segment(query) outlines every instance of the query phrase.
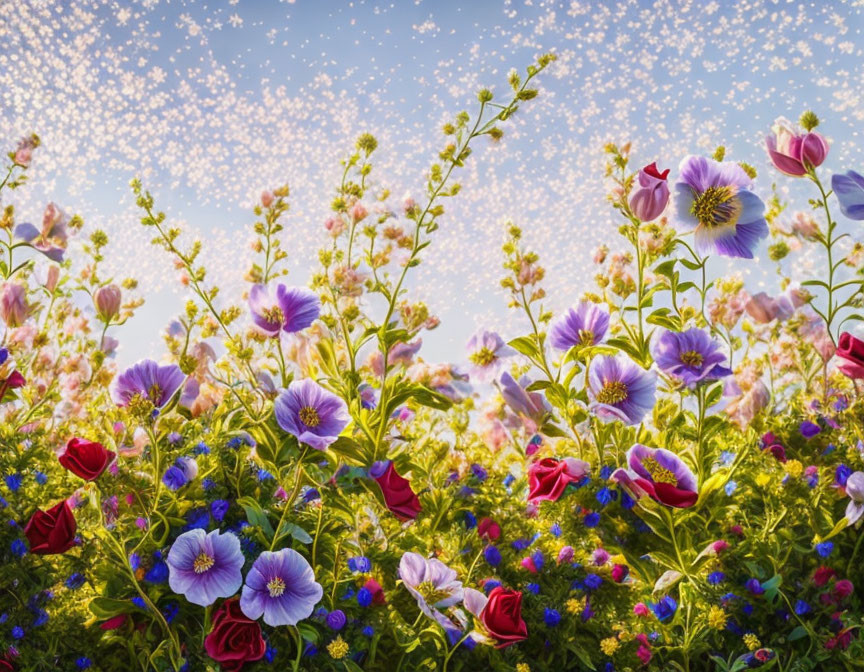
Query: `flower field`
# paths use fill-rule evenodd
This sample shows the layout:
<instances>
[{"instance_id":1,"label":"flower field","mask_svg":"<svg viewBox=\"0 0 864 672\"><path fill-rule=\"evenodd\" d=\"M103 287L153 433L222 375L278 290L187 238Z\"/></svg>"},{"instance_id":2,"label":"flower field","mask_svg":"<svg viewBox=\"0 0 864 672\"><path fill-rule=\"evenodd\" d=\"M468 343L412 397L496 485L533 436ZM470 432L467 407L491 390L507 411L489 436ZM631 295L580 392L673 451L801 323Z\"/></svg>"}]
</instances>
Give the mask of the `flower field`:
<instances>
[{"instance_id":1,"label":"flower field","mask_svg":"<svg viewBox=\"0 0 864 672\"><path fill-rule=\"evenodd\" d=\"M474 109L446 122L439 154L423 173L426 192L395 199L372 170L379 143L365 133L347 151L322 232L318 269L310 279L288 278L282 230L292 197L286 185L263 192L250 217L257 256L242 297L219 292L199 258L206 240L188 245L142 179L131 182L143 226L182 276L186 309L164 329L163 357L121 368L114 359L126 322L142 304L135 277L109 277L103 268L112 246L107 234L50 202L40 223L23 221L15 189L39 177L40 140L36 134L10 144L0 195L0 318L4 322L0 370L0 671L427 671L851 670L864 668L861 601L864 567L860 521L864 516L864 342L853 336L864 317L863 177L854 166L836 165L813 111L765 129L765 163L747 166L721 146L708 156L640 156L637 138L605 147L608 206L617 216L619 239L579 262L597 279L591 292L565 297L571 309L555 314L547 308L542 251L529 249L516 222L502 227L500 299L513 314L506 331L479 330L448 362L429 362L422 348L424 333L440 326L428 305L412 297L414 270L448 230L447 208L468 163L482 162L491 140L506 152L509 119L541 94L535 86L555 57L548 54L504 85L507 96L478 91ZM772 295L747 285L740 273L715 277L709 258L733 258L744 268L758 254L776 263L782 293ZM756 170L807 186L810 199L794 203L754 188ZM780 260L807 252L820 259L813 277L787 277ZM71 238L85 241L72 259Z\"/></svg>"}]
</instances>

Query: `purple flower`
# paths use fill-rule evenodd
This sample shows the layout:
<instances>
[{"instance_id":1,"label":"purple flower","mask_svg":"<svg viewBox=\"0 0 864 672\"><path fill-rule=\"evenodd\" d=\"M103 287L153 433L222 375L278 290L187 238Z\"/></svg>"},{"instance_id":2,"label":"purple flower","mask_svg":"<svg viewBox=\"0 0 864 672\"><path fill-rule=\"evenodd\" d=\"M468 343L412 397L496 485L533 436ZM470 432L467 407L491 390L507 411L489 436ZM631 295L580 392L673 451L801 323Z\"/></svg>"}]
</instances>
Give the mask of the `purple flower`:
<instances>
[{"instance_id":1,"label":"purple flower","mask_svg":"<svg viewBox=\"0 0 864 672\"><path fill-rule=\"evenodd\" d=\"M638 424L646 413L652 409L655 401L656 377L654 373L646 371L628 359L622 356L615 357L603 356L593 360L588 374L590 405L591 410L603 423L619 420L629 425Z\"/></svg>"},{"instance_id":2,"label":"purple flower","mask_svg":"<svg viewBox=\"0 0 864 672\"><path fill-rule=\"evenodd\" d=\"M185 376L177 365L169 365L161 366L151 360L142 360L126 370L116 378L112 393L112 398L117 405L123 407L137 404L143 400L148 400L158 409L166 405L184 381Z\"/></svg>"},{"instance_id":3,"label":"purple flower","mask_svg":"<svg viewBox=\"0 0 864 672\"><path fill-rule=\"evenodd\" d=\"M849 526L854 525L864 514L864 472L856 471L847 477L845 489L850 500L847 506L845 514Z\"/></svg>"},{"instance_id":4,"label":"purple flower","mask_svg":"<svg viewBox=\"0 0 864 672\"><path fill-rule=\"evenodd\" d=\"M439 622L444 618L437 610L449 607L461 601L463 596L463 588L461 582L457 580L457 573L436 559L427 559L415 552L406 552L401 558L399 568L399 576L408 591L415 599L422 612L430 618Z\"/></svg>"},{"instance_id":5,"label":"purple flower","mask_svg":"<svg viewBox=\"0 0 864 672\"><path fill-rule=\"evenodd\" d=\"M501 375L500 382L501 394L505 402L514 413L539 423L545 414L551 410L545 398L538 392L529 392L525 389L531 383L526 377L517 382L507 371Z\"/></svg>"},{"instance_id":6,"label":"purple flower","mask_svg":"<svg viewBox=\"0 0 864 672\"><path fill-rule=\"evenodd\" d=\"M67 245L68 237L67 227L69 220L68 216L54 203L49 203L44 213L41 230L29 223L18 224L14 230L15 235L28 243L34 248L55 262L62 261Z\"/></svg>"},{"instance_id":7,"label":"purple flower","mask_svg":"<svg viewBox=\"0 0 864 672\"><path fill-rule=\"evenodd\" d=\"M292 549L286 549L275 552L264 551L260 554L247 574L240 600L241 610L247 618L257 619L263 615L264 622L269 626L294 625L310 616L316 604L321 600L323 593L322 587L316 582L312 568L302 555Z\"/></svg>"},{"instance_id":8,"label":"purple flower","mask_svg":"<svg viewBox=\"0 0 864 672\"><path fill-rule=\"evenodd\" d=\"M552 322L549 329L549 341L554 348L565 351L574 346L580 346L595 345L603 341L609 326L609 314L594 302L580 301L576 308L572 308Z\"/></svg>"},{"instance_id":9,"label":"purple flower","mask_svg":"<svg viewBox=\"0 0 864 672\"><path fill-rule=\"evenodd\" d=\"M208 533L200 529L194 529L180 535L170 549L167 560L169 571L169 585L174 592L185 596L189 602L202 606L209 606L219 598L227 598L233 596L243 583L241 571L244 561L238 538L230 532L222 533L215 531Z\"/></svg>"},{"instance_id":10,"label":"purple flower","mask_svg":"<svg viewBox=\"0 0 864 672\"><path fill-rule=\"evenodd\" d=\"M280 427L297 438L301 442L322 451L335 441L349 421L347 407L339 397L323 388L310 379L292 382L287 390L282 392L275 402L275 416Z\"/></svg>"},{"instance_id":11,"label":"purple flower","mask_svg":"<svg viewBox=\"0 0 864 672\"><path fill-rule=\"evenodd\" d=\"M288 288L282 284L277 285L275 298L271 296L267 287L256 283L251 290L248 299L253 323L258 330L267 336L276 337L281 330L290 333L297 332L310 326L320 315L320 300L317 295L305 288L299 287Z\"/></svg>"},{"instance_id":12,"label":"purple flower","mask_svg":"<svg viewBox=\"0 0 864 672\"><path fill-rule=\"evenodd\" d=\"M612 479L627 488L637 499L646 493L655 500L665 505L680 508L688 508L698 501L698 485L696 477L691 470L677 455L665 449L656 449L647 447L641 444L634 444L627 452L626 458L629 469L618 469L612 475Z\"/></svg>"},{"instance_id":13,"label":"purple flower","mask_svg":"<svg viewBox=\"0 0 864 672\"><path fill-rule=\"evenodd\" d=\"M821 432L821 427L817 424L808 420L804 420L806 421L802 421L799 427L799 431L804 438L809 439L815 436Z\"/></svg>"},{"instance_id":14,"label":"purple flower","mask_svg":"<svg viewBox=\"0 0 864 672\"><path fill-rule=\"evenodd\" d=\"M752 180L740 165L733 162L718 162L704 157L688 156L681 162L679 179L675 186L675 201L678 223L687 230L695 230L694 237L697 252L705 255L715 252L722 256L752 259L757 243L768 235L767 223L764 217L764 202L750 190Z\"/></svg>"},{"instance_id":15,"label":"purple flower","mask_svg":"<svg viewBox=\"0 0 864 672\"><path fill-rule=\"evenodd\" d=\"M845 175L833 175L831 182L832 188L838 199L842 213L848 218L854 220L864 220L864 176L854 171L849 170Z\"/></svg>"},{"instance_id":16,"label":"purple flower","mask_svg":"<svg viewBox=\"0 0 864 672\"><path fill-rule=\"evenodd\" d=\"M504 343L500 336L494 332L482 330L473 335L467 345L470 377L476 382L491 382L497 375L501 368L503 358L514 356L516 352Z\"/></svg>"},{"instance_id":17,"label":"purple flower","mask_svg":"<svg viewBox=\"0 0 864 672\"><path fill-rule=\"evenodd\" d=\"M729 375L733 372L726 365L726 356L720 349L720 345L710 338L707 333L696 327L683 332L666 331L654 342L653 355L657 366L665 373L683 381L685 385L693 386L703 382L714 381Z\"/></svg>"}]
</instances>

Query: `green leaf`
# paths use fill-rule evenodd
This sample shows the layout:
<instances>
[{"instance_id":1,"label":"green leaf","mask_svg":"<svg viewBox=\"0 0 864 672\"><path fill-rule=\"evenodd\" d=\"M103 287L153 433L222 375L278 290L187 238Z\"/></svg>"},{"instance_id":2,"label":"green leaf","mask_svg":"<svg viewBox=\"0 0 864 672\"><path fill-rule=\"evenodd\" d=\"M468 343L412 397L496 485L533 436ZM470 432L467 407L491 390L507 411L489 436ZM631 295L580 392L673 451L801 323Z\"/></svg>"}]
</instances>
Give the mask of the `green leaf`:
<instances>
[{"instance_id":1,"label":"green leaf","mask_svg":"<svg viewBox=\"0 0 864 672\"><path fill-rule=\"evenodd\" d=\"M801 639L805 637L809 634L804 626L799 625L791 631L791 633L787 636L788 641L795 641Z\"/></svg>"},{"instance_id":2,"label":"green leaf","mask_svg":"<svg viewBox=\"0 0 864 672\"><path fill-rule=\"evenodd\" d=\"M263 530L268 537L272 538L274 531L267 515L263 510L258 502L251 497L242 497L236 501L245 511L248 521L254 526L258 527Z\"/></svg>"},{"instance_id":3,"label":"green leaf","mask_svg":"<svg viewBox=\"0 0 864 672\"><path fill-rule=\"evenodd\" d=\"M539 359L539 353L536 344L532 338L523 336L512 340L507 344L521 354L533 359Z\"/></svg>"},{"instance_id":4,"label":"green leaf","mask_svg":"<svg viewBox=\"0 0 864 672\"><path fill-rule=\"evenodd\" d=\"M412 396L415 401L421 405L443 411L449 410L452 406L452 401L447 397L422 385L418 385L413 388Z\"/></svg>"}]
</instances>

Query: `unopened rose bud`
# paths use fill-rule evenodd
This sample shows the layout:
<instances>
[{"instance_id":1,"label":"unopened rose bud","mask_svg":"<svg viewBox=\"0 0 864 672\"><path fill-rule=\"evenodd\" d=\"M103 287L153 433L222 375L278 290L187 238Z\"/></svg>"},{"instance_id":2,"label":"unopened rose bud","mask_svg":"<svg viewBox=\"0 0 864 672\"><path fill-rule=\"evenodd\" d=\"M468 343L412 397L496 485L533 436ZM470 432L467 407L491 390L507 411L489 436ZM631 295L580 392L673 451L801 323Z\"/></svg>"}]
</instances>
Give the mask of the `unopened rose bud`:
<instances>
[{"instance_id":1,"label":"unopened rose bud","mask_svg":"<svg viewBox=\"0 0 864 672\"><path fill-rule=\"evenodd\" d=\"M352 206L351 211L351 215L354 221L357 222L362 221L368 215L368 211L362 203L358 202Z\"/></svg>"},{"instance_id":2,"label":"unopened rose bud","mask_svg":"<svg viewBox=\"0 0 864 672\"><path fill-rule=\"evenodd\" d=\"M113 284L109 284L96 290L93 297L98 316L105 322L109 322L119 314L122 301L122 293L119 287Z\"/></svg>"}]
</instances>

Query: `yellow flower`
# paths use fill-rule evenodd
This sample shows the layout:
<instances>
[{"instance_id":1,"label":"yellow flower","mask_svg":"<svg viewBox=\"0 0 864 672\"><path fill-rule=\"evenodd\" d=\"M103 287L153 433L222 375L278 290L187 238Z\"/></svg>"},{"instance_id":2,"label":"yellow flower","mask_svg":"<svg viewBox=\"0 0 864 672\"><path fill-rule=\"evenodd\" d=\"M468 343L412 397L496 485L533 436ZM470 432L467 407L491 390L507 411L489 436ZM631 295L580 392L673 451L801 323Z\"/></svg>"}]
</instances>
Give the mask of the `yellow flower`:
<instances>
[{"instance_id":1,"label":"yellow flower","mask_svg":"<svg viewBox=\"0 0 864 672\"><path fill-rule=\"evenodd\" d=\"M523 663L518 663L516 666L516 672L531 672L530 667L527 663L521 662Z\"/></svg>"},{"instance_id":2,"label":"yellow flower","mask_svg":"<svg viewBox=\"0 0 864 672\"><path fill-rule=\"evenodd\" d=\"M725 628L727 621L727 617L725 611L720 607L714 604L709 611L708 616L708 620L709 626L717 630L722 630Z\"/></svg>"},{"instance_id":3,"label":"yellow flower","mask_svg":"<svg viewBox=\"0 0 864 672\"><path fill-rule=\"evenodd\" d=\"M756 478L756 485L761 488L764 488L770 481L770 476L765 473L760 473Z\"/></svg>"},{"instance_id":4,"label":"yellow flower","mask_svg":"<svg viewBox=\"0 0 864 672\"><path fill-rule=\"evenodd\" d=\"M761 643L757 636L751 633L746 633L743 637L744 644L752 651L757 649L761 647Z\"/></svg>"},{"instance_id":5,"label":"yellow flower","mask_svg":"<svg viewBox=\"0 0 864 672\"><path fill-rule=\"evenodd\" d=\"M793 478L799 478L803 473L804 469L802 464L799 460L792 459L785 462L785 470L788 475Z\"/></svg>"},{"instance_id":6,"label":"yellow flower","mask_svg":"<svg viewBox=\"0 0 864 672\"><path fill-rule=\"evenodd\" d=\"M565 604L567 611L572 614L577 614L582 612L584 608L584 603L582 600L575 598L570 598Z\"/></svg>"},{"instance_id":7,"label":"yellow flower","mask_svg":"<svg viewBox=\"0 0 864 672\"><path fill-rule=\"evenodd\" d=\"M344 658L349 652L349 644L343 640L340 635L327 646L327 650L331 658L338 660Z\"/></svg>"},{"instance_id":8,"label":"yellow flower","mask_svg":"<svg viewBox=\"0 0 864 672\"><path fill-rule=\"evenodd\" d=\"M610 563L620 565L627 565L627 560L623 554L616 554L609 558Z\"/></svg>"},{"instance_id":9,"label":"yellow flower","mask_svg":"<svg viewBox=\"0 0 864 672\"><path fill-rule=\"evenodd\" d=\"M614 637L608 637L610 638L603 639L600 643L600 648L604 654L611 657L615 653L619 647L619 641Z\"/></svg>"}]
</instances>

